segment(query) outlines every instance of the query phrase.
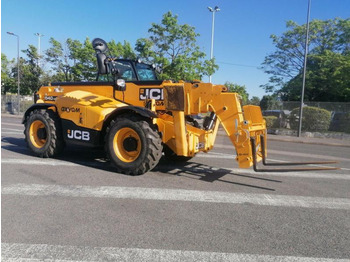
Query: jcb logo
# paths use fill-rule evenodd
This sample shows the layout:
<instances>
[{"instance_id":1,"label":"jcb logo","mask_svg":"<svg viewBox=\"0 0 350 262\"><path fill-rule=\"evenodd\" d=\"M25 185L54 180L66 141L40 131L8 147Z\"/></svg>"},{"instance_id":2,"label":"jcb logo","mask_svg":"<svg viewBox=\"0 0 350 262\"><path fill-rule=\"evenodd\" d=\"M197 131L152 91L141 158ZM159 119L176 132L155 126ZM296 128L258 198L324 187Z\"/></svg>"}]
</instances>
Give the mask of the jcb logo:
<instances>
[{"instance_id":1,"label":"jcb logo","mask_svg":"<svg viewBox=\"0 0 350 262\"><path fill-rule=\"evenodd\" d=\"M90 140L90 133L88 131L74 130L68 130L67 133L67 137L71 139L81 140L88 141Z\"/></svg>"},{"instance_id":2,"label":"jcb logo","mask_svg":"<svg viewBox=\"0 0 350 262\"><path fill-rule=\"evenodd\" d=\"M163 100L164 98L163 93L163 89L161 88L141 88L140 90L140 94L139 99L142 100L150 99L159 100Z\"/></svg>"}]
</instances>

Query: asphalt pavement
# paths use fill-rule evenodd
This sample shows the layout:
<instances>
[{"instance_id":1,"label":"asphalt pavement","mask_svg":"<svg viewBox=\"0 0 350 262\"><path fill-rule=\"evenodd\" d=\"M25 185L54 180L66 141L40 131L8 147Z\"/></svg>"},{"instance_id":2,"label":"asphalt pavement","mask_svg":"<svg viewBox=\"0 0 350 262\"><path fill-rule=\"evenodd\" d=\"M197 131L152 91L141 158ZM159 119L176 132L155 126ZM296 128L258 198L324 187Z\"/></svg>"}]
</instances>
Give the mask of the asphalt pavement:
<instances>
[{"instance_id":1,"label":"asphalt pavement","mask_svg":"<svg viewBox=\"0 0 350 262\"><path fill-rule=\"evenodd\" d=\"M107 160L102 150L68 146L61 157L54 159L43 159L33 156L25 145L21 117L2 115L1 133L2 143L1 155L2 207L2 261L308 261L350 261L350 146L347 141L338 140L283 137L270 135L268 145L269 160L273 162L294 161L317 161L336 160L339 170L279 173L274 172L256 173L251 169L239 169L235 160L235 150L225 135L218 136L213 150L207 154L201 153L187 163L170 163L162 160L155 169L141 176L132 177L116 173Z\"/></svg>"}]
</instances>

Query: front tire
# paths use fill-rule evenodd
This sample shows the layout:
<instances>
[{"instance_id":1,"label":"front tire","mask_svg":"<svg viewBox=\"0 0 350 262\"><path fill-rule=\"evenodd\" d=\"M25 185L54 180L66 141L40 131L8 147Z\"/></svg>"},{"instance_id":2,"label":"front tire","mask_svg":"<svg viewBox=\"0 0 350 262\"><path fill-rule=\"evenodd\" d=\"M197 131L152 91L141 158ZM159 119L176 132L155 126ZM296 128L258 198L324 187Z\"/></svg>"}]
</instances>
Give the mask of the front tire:
<instances>
[{"instance_id":1,"label":"front tire","mask_svg":"<svg viewBox=\"0 0 350 262\"><path fill-rule=\"evenodd\" d=\"M106 152L113 165L116 167L118 172L130 175L140 175L146 173L157 165L162 155L162 145L160 136L154 125L150 123L147 119L133 115L128 115L116 119L111 122L106 133Z\"/></svg>"},{"instance_id":2,"label":"front tire","mask_svg":"<svg viewBox=\"0 0 350 262\"><path fill-rule=\"evenodd\" d=\"M63 150L64 146L62 131L61 125L58 117L52 110L46 109L37 109L32 111L26 119L24 124L25 128L24 133L27 144L31 151L36 155L40 157L47 158L55 156L59 154Z\"/></svg>"}]
</instances>

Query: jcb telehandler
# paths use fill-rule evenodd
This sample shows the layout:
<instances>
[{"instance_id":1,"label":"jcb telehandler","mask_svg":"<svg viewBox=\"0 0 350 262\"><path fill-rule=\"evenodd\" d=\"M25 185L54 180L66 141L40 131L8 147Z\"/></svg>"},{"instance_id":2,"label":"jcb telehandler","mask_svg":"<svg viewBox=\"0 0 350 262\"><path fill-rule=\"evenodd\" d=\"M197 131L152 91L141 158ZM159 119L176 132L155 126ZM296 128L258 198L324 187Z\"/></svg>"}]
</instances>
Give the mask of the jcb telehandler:
<instances>
[{"instance_id":1,"label":"jcb telehandler","mask_svg":"<svg viewBox=\"0 0 350 262\"><path fill-rule=\"evenodd\" d=\"M89 146L104 146L108 156L118 172L133 175L143 174L156 166L162 156L175 160L186 161L200 152L209 152L213 147L220 123L235 147L239 167L246 168L253 166L255 171L267 171L267 169L257 169L257 163L262 160L266 165L266 127L259 107L251 105L241 107L240 96L236 93L230 93L225 86L198 81L188 82L181 81L177 82L157 80L156 71L154 66L137 61L122 59L116 59L108 55L108 48L106 42L96 37L92 43L97 58L98 74L95 82L61 82L42 87L35 94L35 103L24 113L25 138L30 149L39 157L53 157L60 153L66 144L77 144ZM206 112L207 115L200 126L193 116ZM319 170L324 168L319 166L301 170ZM286 171L286 169L273 169L273 171Z\"/></svg>"}]
</instances>

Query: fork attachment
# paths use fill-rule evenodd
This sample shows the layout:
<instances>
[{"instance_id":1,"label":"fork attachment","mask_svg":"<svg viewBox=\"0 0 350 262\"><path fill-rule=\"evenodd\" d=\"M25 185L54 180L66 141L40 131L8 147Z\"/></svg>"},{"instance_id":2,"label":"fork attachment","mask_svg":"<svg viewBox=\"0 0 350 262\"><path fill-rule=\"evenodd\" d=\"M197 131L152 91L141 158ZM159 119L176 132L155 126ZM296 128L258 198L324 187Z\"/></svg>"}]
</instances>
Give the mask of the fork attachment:
<instances>
[{"instance_id":1,"label":"fork attachment","mask_svg":"<svg viewBox=\"0 0 350 262\"><path fill-rule=\"evenodd\" d=\"M251 137L251 141L253 160L253 165L254 171L259 172L288 172L309 171L332 170L336 170L340 168L332 167L312 167L298 168L286 169L288 168L279 169L273 168L275 169L258 169L257 166L257 146L256 139L255 137ZM261 134L260 138L261 154L263 165L268 166L283 166L306 165L330 164L339 163L336 161L326 161L304 162L294 162L272 163L268 163L266 157L267 157L265 137Z\"/></svg>"}]
</instances>

